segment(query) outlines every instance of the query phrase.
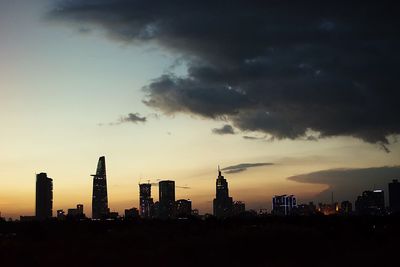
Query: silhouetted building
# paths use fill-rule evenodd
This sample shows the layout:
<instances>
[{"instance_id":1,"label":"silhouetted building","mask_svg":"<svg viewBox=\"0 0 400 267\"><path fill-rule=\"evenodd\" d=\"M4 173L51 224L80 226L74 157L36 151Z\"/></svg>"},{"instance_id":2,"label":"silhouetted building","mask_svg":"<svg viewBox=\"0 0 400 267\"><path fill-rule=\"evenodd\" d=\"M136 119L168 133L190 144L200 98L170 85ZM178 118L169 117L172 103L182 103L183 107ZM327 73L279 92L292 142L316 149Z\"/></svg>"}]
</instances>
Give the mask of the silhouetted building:
<instances>
[{"instance_id":1,"label":"silhouetted building","mask_svg":"<svg viewBox=\"0 0 400 267\"><path fill-rule=\"evenodd\" d=\"M139 210L135 208L130 208L132 209L125 209L124 213L126 221L127 220L129 220L139 218Z\"/></svg>"},{"instance_id":2,"label":"silhouetted building","mask_svg":"<svg viewBox=\"0 0 400 267\"><path fill-rule=\"evenodd\" d=\"M159 184L159 208L158 206L159 217L163 219L170 218L174 216L175 210L175 181L166 180L164 181L160 181Z\"/></svg>"},{"instance_id":3,"label":"silhouetted building","mask_svg":"<svg viewBox=\"0 0 400 267\"><path fill-rule=\"evenodd\" d=\"M360 197L359 195L355 203L355 206L357 214L362 215L384 215L385 211L384 192L383 190L376 190L372 191L364 191Z\"/></svg>"},{"instance_id":4,"label":"silhouetted building","mask_svg":"<svg viewBox=\"0 0 400 267\"><path fill-rule=\"evenodd\" d=\"M394 213L400 213L400 184L397 179L394 179L392 183L389 183L389 204L390 210Z\"/></svg>"},{"instance_id":5,"label":"silhouetted building","mask_svg":"<svg viewBox=\"0 0 400 267\"><path fill-rule=\"evenodd\" d=\"M40 220L44 220L52 217L53 199L53 180L50 178L48 178L46 173L40 173L36 175L36 219Z\"/></svg>"},{"instance_id":6,"label":"silhouetted building","mask_svg":"<svg viewBox=\"0 0 400 267\"><path fill-rule=\"evenodd\" d=\"M234 203L233 201L232 211L232 215L236 216L244 213L245 211L245 203L241 201L235 201Z\"/></svg>"},{"instance_id":7,"label":"silhouetted building","mask_svg":"<svg viewBox=\"0 0 400 267\"><path fill-rule=\"evenodd\" d=\"M301 204L296 206L292 211L293 214L301 216L311 216L316 214L317 213L317 209L314 203L312 202L307 203L309 204Z\"/></svg>"},{"instance_id":8,"label":"silhouetted building","mask_svg":"<svg viewBox=\"0 0 400 267\"><path fill-rule=\"evenodd\" d=\"M232 208L233 202L232 197L229 197L229 193L228 184L227 180L222 175L219 166L218 169L218 176L216 180L216 197L213 201L213 213L215 217L221 218L230 216L232 212Z\"/></svg>"},{"instance_id":9,"label":"silhouetted building","mask_svg":"<svg viewBox=\"0 0 400 267\"><path fill-rule=\"evenodd\" d=\"M189 200L181 199L176 201L176 216L179 218L187 218L191 216L192 212L192 202Z\"/></svg>"},{"instance_id":10,"label":"silhouetted building","mask_svg":"<svg viewBox=\"0 0 400 267\"><path fill-rule=\"evenodd\" d=\"M82 204L78 204L76 208L74 208L68 209L67 216L68 218L75 219L83 219L85 216L83 210L83 206Z\"/></svg>"},{"instance_id":11,"label":"silhouetted building","mask_svg":"<svg viewBox=\"0 0 400 267\"><path fill-rule=\"evenodd\" d=\"M36 220L36 216L20 216L20 221L23 222L31 222L35 220Z\"/></svg>"},{"instance_id":12,"label":"silhouetted building","mask_svg":"<svg viewBox=\"0 0 400 267\"><path fill-rule=\"evenodd\" d=\"M108 215L108 219L113 220L118 220L119 218L119 213L114 211L113 212L109 212Z\"/></svg>"},{"instance_id":13,"label":"silhouetted building","mask_svg":"<svg viewBox=\"0 0 400 267\"><path fill-rule=\"evenodd\" d=\"M340 211L339 209L340 213L340 214L344 215L348 215L352 213L353 209L352 207L352 203L349 201L343 201L342 203L341 201Z\"/></svg>"},{"instance_id":14,"label":"silhouetted building","mask_svg":"<svg viewBox=\"0 0 400 267\"><path fill-rule=\"evenodd\" d=\"M106 172L105 157L103 156L99 158L97 167L96 174L90 176L93 176L93 184L92 207L92 219L102 219L106 218L109 214L108 202L107 189Z\"/></svg>"},{"instance_id":15,"label":"silhouetted building","mask_svg":"<svg viewBox=\"0 0 400 267\"><path fill-rule=\"evenodd\" d=\"M65 220L66 216L64 210L60 209L61 210L57 210L57 219L60 220Z\"/></svg>"},{"instance_id":16,"label":"silhouetted building","mask_svg":"<svg viewBox=\"0 0 400 267\"><path fill-rule=\"evenodd\" d=\"M151 197L151 184L149 183L147 184L139 184L140 196L140 204L139 202L140 213L141 217L145 218L149 218L153 217L154 209L154 205L153 200Z\"/></svg>"},{"instance_id":17,"label":"silhouetted building","mask_svg":"<svg viewBox=\"0 0 400 267\"><path fill-rule=\"evenodd\" d=\"M276 215L285 216L290 215L292 214L292 210L297 206L296 199L294 195L282 195L278 196L274 196L272 200L272 214Z\"/></svg>"}]
</instances>

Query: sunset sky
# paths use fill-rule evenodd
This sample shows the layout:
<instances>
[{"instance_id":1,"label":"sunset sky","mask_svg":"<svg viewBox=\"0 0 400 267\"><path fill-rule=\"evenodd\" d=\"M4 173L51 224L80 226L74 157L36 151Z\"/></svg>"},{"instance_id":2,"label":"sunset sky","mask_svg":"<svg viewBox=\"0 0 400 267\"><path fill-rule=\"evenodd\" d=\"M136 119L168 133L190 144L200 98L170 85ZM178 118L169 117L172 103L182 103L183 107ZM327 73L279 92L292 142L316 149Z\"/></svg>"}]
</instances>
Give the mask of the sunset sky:
<instances>
[{"instance_id":1,"label":"sunset sky","mask_svg":"<svg viewBox=\"0 0 400 267\"><path fill-rule=\"evenodd\" d=\"M80 203L84 204L86 215L91 215L92 178L99 156L106 156L109 207L121 213L124 209L138 206L138 183L166 179L175 180L177 198L191 199L200 213L211 212L218 166L229 169L224 171L232 198L245 202L248 209L270 208L272 196L276 194L295 194L299 202L318 201L329 202L332 190L337 201L354 200L364 189L386 188L388 181L400 177L400 145L397 140L400 129L399 59L398 15L392 14L390 5L330 6L330 0L322 10L296 6L280 5L278 0L250 5L247 1L230 1L226 2L200 1L196 4L178 0L164 1L98 1L0 0L0 211L2 216L17 218L21 215L33 215L35 203L35 173L46 172L54 184L54 210L71 208ZM158 188L154 187L151 194L158 200ZM248 163L247 168L227 168Z\"/></svg>"}]
</instances>

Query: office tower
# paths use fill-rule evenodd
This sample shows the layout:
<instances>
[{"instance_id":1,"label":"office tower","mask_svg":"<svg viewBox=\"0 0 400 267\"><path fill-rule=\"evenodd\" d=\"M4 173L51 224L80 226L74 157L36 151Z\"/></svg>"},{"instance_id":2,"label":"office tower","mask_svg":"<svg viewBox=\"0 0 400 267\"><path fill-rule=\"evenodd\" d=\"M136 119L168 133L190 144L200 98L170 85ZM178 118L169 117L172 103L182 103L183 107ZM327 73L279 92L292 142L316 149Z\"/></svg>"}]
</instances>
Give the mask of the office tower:
<instances>
[{"instance_id":1,"label":"office tower","mask_svg":"<svg viewBox=\"0 0 400 267\"><path fill-rule=\"evenodd\" d=\"M192 210L192 202L189 200L181 199L176 201L176 216L179 218L187 218L191 216Z\"/></svg>"},{"instance_id":2,"label":"office tower","mask_svg":"<svg viewBox=\"0 0 400 267\"><path fill-rule=\"evenodd\" d=\"M218 166L218 176L216 180L216 197L213 201L213 212L214 216L221 218L230 216L232 212L232 201L233 203L232 197L229 197L229 194L228 183L225 178L221 174L220 168Z\"/></svg>"},{"instance_id":3,"label":"office tower","mask_svg":"<svg viewBox=\"0 0 400 267\"><path fill-rule=\"evenodd\" d=\"M164 181L160 181L159 184L159 217L163 219L169 218L174 216L175 206L175 181L166 180Z\"/></svg>"},{"instance_id":4,"label":"office tower","mask_svg":"<svg viewBox=\"0 0 400 267\"><path fill-rule=\"evenodd\" d=\"M232 215L239 215L244 213L245 211L245 203L241 201L234 201L233 204L232 211Z\"/></svg>"},{"instance_id":5,"label":"office tower","mask_svg":"<svg viewBox=\"0 0 400 267\"><path fill-rule=\"evenodd\" d=\"M154 207L153 199L151 197L151 185L152 184L149 183L145 184L139 184L140 196L140 201L139 205L140 213L141 217L145 218L149 218L153 217L153 213Z\"/></svg>"},{"instance_id":6,"label":"office tower","mask_svg":"<svg viewBox=\"0 0 400 267\"><path fill-rule=\"evenodd\" d=\"M40 173L36 175L36 219L40 220L44 220L52 217L53 199L53 180L50 178L48 178L46 173Z\"/></svg>"},{"instance_id":7,"label":"office tower","mask_svg":"<svg viewBox=\"0 0 400 267\"><path fill-rule=\"evenodd\" d=\"M349 201L343 201L342 203L341 201L340 213L346 215L351 214L352 212L352 203Z\"/></svg>"},{"instance_id":8,"label":"office tower","mask_svg":"<svg viewBox=\"0 0 400 267\"><path fill-rule=\"evenodd\" d=\"M107 217L109 213L108 204L107 189L106 172L105 157L103 156L99 158L97 167L96 174L90 176L93 176L93 184L92 207L92 219L103 219Z\"/></svg>"},{"instance_id":9,"label":"office tower","mask_svg":"<svg viewBox=\"0 0 400 267\"><path fill-rule=\"evenodd\" d=\"M360 197L359 195L355 203L355 206L357 214L362 215L384 215L385 211L384 192L383 190L376 190L372 191L364 191Z\"/></svg>"},{"instance_id":10,"label":"office tower","mask_svg":"<svg viewBox=\"0 0 400 267\"><path fill-rule=\"evenodd\" d=\"M275 215L287 216L292 214L292 210L296 208L297 206L296 199L294 195L281 195L277 196L274 196L272 200L272 213Z\"/></svg>"},{"instance_id":11,"label":"office tower","mask_svg":"<svg viewBox=\"0 0 400 267\"><path fill-rule=\"evenodd\" d=\"M389 183L389 204L390 208L393 213L400 213L400 184L396 178L392 183Z\"/></svg>"}]
</instances>

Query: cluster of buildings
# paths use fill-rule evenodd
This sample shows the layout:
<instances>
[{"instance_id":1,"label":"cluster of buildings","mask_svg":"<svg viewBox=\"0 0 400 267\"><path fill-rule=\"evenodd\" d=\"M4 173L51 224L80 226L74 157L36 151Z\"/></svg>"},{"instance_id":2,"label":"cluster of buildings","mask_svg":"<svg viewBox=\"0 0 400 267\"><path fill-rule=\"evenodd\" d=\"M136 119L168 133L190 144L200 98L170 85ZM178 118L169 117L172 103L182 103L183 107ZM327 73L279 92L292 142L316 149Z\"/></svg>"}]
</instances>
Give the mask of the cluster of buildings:
<instances>
[{"instance_id":1,"label":"cluster of buildings","mask_svg":"<svg viewBox=\"0 0 400 267\"><path fill-rule=\"evenodd\" d=\"M396 179L388 184L389 192L389 206L385 207L385 201L384 190L368 190L363 192L355 201L355 208L353 211L353 206L350 201L334 202L332 195L332 200L330 204L322 203L316 205L312 202L298 205L296 201L296 197L293 195L286 195L274 196L272 202L272 214L277 215L303 215L301 216L318 214L329 215L351 215L374 216L379 216L391 214L400 214L400 182Z\"/></svg>"},{"instance_id":2,"label":"cluster of buildings","mask_svg":"<svg viewBox=\"0 0 400 267\"><path fill-rule=\"evenodd\" d=\"M355 212L350 201L344 201L339 204L333 201L329 204L320 203L316 205L312 202L305 204L298 204L295 195L278 195L273 197L271 214L279 216L298 215L303 216L319 214L328 215L334 215L338 214L345 215L355 214L362 215L384 215L394 213L400 213L400 183L396 180L389 184L389 208L385 207L384 190L364 191L355 202ZM175 182L171 180L163 180L157 184L145 183L139 184L139 209L135 208L126 209L122 218L126 219L143 218L147 219L158 218L162 219L177 218L188 218L192 216L198 216L198 210L192 208L192 200L184 199L175 200ZM116 212L110 211L108 203L105 156L99 158L96 174L92 175L93 179L92 208L92 220L115 219L122 217ZM228 183L218 166L218 175L216 181L216 193L213 202L213 215L218 218L224 218L245 214L245 204L240 201L234 201L229 194ZM35 216L21 216L21 220L45 220L53 217L53 180L44 173L38 173L36 177L36 197ZM84 208L82 204L78 204L75 208L71 208L66 211L57 209L57 219L61 220L68 219L85 219ZM152 197L152 186L158 186L158 201L154 201ZM266 210L260 210L259 216L267 214ZM254 215L258 212L250 211Z\"/></svg>"}]
</instances>

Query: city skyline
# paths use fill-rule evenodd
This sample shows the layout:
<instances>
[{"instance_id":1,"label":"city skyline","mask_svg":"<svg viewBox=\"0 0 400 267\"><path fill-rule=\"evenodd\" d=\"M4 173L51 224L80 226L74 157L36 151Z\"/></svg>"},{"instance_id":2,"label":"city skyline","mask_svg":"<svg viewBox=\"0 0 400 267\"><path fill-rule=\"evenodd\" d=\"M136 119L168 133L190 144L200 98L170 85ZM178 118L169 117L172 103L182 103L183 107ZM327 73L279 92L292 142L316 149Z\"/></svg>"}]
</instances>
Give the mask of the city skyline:
<instances>
[{"instance_id":1,"label":"city skyline","mask_svg":"<svg viewBox=\"0 0 400 267\"><path fill-rule=\"evenodd\" d=\"M315 8L282 1L278 4L262 3L251 5L236 0L226 7L206 1L182 5L177 1L169 1L169 9L164 2L157 1L151 6L141 1L90 1L90 6L84 1L18 0L12 1L0 0L0 121L2 126L0 164L0 210L3 216L17 218L21 215L33 215L35 210L35 174L44 172L54 179L54 195L53 212L82 203L90 216L93 184L90 178L99 155L107 156L109 209L121 213L128 207L139 207L137 184L143 181L174 180L176 184L176 199L190 198L201 213L212 213L216 165L220 164L224 175L228 177L230 194L236 200L245 201L247 209L270 208L273 195L294 194L301 203L311 201L329 202L333 190L337 200L353 200L364 191L382 187L387 193L387 184L400 176L399 115L396 64L398 58L396 28L387 25L395 25L398 19L391 11L390 5L365 3L361 12L357 4L342 5L331 1L324 6L314 3Z\"/></svg>"}]
</instances>

